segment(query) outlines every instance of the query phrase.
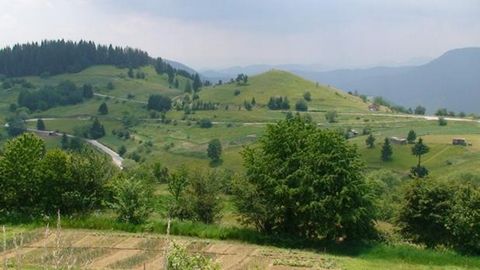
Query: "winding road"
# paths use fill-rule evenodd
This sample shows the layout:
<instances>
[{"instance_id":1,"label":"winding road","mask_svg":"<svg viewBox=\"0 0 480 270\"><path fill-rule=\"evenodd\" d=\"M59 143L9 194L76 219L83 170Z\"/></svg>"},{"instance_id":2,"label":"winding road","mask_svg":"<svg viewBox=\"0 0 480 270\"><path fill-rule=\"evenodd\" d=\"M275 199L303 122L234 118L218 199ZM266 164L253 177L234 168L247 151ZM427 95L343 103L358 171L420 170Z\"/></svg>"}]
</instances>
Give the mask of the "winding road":
<instances>
[{"instance_id":1,"label":"winding road","mask_svg":"<svg viewBox=\"0 0 480 270\"><path fill-rule=\"evenodd\" d=\"M122 165L124 159L117 153L105 145L96 140L86 139L83 140L106 154L111 157L112 161L115 165L121 169L123 169ZM41 130L30 128L28 128L25 130L46 136L62 136L63 134L64 133L53 131ZM50 120L57 120L62 118L45 118L41 120L47 121ZM39 120L36 118L32 119L28 119L24 121L28 122L33 122ZM71 138L76 137L76 136L70 134L66 134L67 136ZM3 126L8 127L8 123ZM84 120L82 119L76 119L79 120Z\"/></svg>"}]
</instances>

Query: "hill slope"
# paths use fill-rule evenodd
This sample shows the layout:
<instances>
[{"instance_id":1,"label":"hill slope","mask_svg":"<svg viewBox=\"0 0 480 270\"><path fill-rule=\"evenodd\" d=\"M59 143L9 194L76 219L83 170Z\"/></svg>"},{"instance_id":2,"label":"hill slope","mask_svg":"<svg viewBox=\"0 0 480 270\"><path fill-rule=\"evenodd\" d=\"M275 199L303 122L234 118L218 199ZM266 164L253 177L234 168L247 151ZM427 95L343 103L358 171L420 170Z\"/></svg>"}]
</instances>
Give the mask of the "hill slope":
<instances>
[{"instance_id":1,"label":"hill slope","mask_svg":"<svg viewBox=\"0 0 480 270\"><path fill-rule=\"evenodd\" d=\"M452 110L480 113L480 108L477 103L480 98L480 48L465 48L448 51L438 58L424 65L418 66L391 68L383 67L360 70L340 70L328 72L308 72L300 71L296 73L311 79L334 85L342 89L362 92L369 95L379 95L399 104L412 107L422 103L431 112L441 107L446 107Z\"/></svg>"},{"instance_id":2,"label":"hill slope","mask_svg":"<svg viewBox=\"0 0 480 270\"><path fill-rule=\"evenodd\" d=\"M304 92L310 92L312 101L308 102L309 110L317 110L321 111L334 110L349 112L353 112L368 111L368 105L359 98L347 94L330 86L318 85L286 71L272 70L261 74L250 77L247 84L240 84L234 83L219 85L203 89L200 93L201 99L224 104L235 104L240 105L255 98L257 105L265 106L271 97L277 96L288 97L292 111L296 101L303 99ZM239 91L239 95L235 95L235 90Z\"/></svg>"}]
</instances>

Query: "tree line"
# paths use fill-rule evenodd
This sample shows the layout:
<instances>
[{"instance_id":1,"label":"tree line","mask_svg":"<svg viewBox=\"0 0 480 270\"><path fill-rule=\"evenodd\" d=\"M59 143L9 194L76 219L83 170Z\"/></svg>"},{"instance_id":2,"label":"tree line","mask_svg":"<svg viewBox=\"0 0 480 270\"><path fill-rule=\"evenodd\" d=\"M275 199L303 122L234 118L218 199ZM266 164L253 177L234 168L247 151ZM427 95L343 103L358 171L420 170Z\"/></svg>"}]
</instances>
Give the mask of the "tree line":
<instances>
[{"instance_id":1,"label":"tree line","mask_svg":"<svg viewBox=\"0 0 480 270\"><path fill-rule=\"evenodd\" d=\"M64 73L71 73L78 72L88 67L95 65L113 65L121 67L130 67L134 68L146 65L150 63L151 59L146 52L128 47L124 48L118 46L108 45L98 45L91 41L83 41L75 42L62 40L47 40L23 44L17 44L12 47L7 47L0 50L0 73L10 77L26 76L33 75L54 75Z\"/></svg>"}]
</instances>

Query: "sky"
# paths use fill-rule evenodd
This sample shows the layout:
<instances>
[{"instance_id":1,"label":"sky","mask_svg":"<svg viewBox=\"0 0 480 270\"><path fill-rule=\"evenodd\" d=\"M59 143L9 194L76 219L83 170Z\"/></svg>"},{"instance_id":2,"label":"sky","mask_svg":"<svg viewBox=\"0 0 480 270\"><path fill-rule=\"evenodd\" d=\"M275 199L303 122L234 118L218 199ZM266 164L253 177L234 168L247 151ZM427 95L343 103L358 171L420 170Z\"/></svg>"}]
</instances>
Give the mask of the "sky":
<instances>
[{"instance_id":1,"label":"sky","mask_svg":"<svg viewBox=\"0 0 480 270\"><path fill-rule=\"evenodd\" d=\"M437 57L448 50L456 48L480 46L480 0L247 0L158 0L154 1L130 0L0 0L0 47L10 46L14 44L49 39L92 40L98 43L135 47L146 51L153 56L178 61L197 69L214 69L255 64L303 64L325 69L407 64Z\"/></svg>"}]
</instances>

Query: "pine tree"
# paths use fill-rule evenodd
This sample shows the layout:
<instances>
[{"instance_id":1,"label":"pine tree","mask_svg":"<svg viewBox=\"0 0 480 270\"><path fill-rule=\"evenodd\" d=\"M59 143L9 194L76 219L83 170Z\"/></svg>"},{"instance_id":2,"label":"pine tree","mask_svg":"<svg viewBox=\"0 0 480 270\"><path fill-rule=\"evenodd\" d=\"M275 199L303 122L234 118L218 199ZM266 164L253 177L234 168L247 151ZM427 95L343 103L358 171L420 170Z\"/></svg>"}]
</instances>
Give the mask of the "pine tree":
<instances>
[{"instance_id":1,"label":"pine tree","mask_svg":"<svg viewBox=\"0 0 480 270\"><path fill-rule=\"evenodd\" d=\"M43 130L41 131L45 130L45 125L44 121L40 118L37 120L37 124L36 127L37 125L37 130Z\"/></svg>"},{"instance_id":2,"label":"pine tree","mask_svg":"<svg viewBox=\"0 0 480 270\"><path fill-rule=\"evenodd\" d=\"M104 115L108 114L108 108L106 103L104 102L99 106L98 111L98 113L102 115Z\"/></svg>"},{"instance_id":3,"label":"pine tree","mask_svg":"<svg viewBox=\"0 0 480 270\"><path fill-rule=\"evenodd\" d=\"M374 143L376 139L375 138L371 133L367 138L365 142L367 143L365 144L369 147L367 148L372 148L374 147Z\"/></svg>"},{"instance_id":4,"label":"pine tree","mask_svg":"<svg viewBox=\"0 0 480 270\"><path fill-rule=\"evenodd\" d=\"M98 118L95 118L89 131L89 134L92 139L97 139L103 137L105 134L104 126L99 122Z\"/></svg>"},{"instance_id":5,"label":"pine tree","mask_svg":"<svg viewBox=\"0 0 480 270\"><path fill-rule=\"evenodd\" d=\"M202 86L202 84L199 76L197 72L194 76L193 83L192 87L194 92L198 92Z\"/></svg>"},{"instance_id":6,"label":"pine tree","mask_svg":"<svg viewBox=\"0 0 480 270\"><path fill-rule=\"evenodd\" d=\"M209 142L207 152L208 157L213 161L211 162L217 162L221 159L220 158L222 152L222 148L220 140L216 139L214 139Z\"/></svg>"},{"instance_id":7,"label":"pine tree","mask_svg":"<svg viewBox=\"0 0 480 270\"><path fill-rule=\"evenodd\" d=\"M388 138L385 138L384 145L383 143L381 154L381 159L384 161L389 161L392 159L393 151L392 147Z\"/></svg>"},{"instance_id":8,"label":"pine tree","mask_svg":"<svg viewBox=\"0 0 480 270\"><path fill-rule=\"evenodd\" d=\"M416 138L416 134L414 130L410 130L407 136L407 140L409 144L410 142L410 144L415 142Z\"/></svg>"}]
</instances>

